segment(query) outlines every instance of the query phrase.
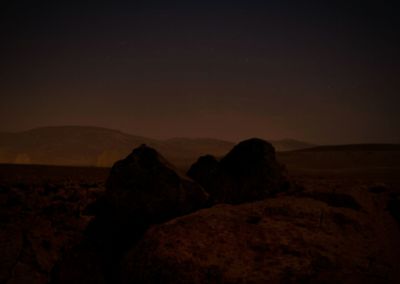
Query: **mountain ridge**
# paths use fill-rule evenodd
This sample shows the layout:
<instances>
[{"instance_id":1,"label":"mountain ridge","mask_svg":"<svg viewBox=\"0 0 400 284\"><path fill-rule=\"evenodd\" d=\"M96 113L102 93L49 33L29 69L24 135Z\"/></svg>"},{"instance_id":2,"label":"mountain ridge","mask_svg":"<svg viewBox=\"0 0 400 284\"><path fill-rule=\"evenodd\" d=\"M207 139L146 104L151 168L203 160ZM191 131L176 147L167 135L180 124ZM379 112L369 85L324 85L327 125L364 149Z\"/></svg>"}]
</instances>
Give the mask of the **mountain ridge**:
<instances>
[{"instance_id":1,"label":"mountain ridge","mask_svg":"<svg viewBox=\"0 0 400 284\"><path fill-rule=\"evenodd\" d=\"M189 137L174 137L166 139L157 139L125 133L123 131L101 127L65 125L63 126L52 126L40 127L18 132L0 132L0 163L36 164L53 165L96 166L110 166L116 161L128 155L132 149L142 144L146 144L157 149L164 155L179 166L184 164L189 165L202 155L211 154L220 157L226 154L235 144L234 142L206 137L193 138ZM316 145L292 139L270 141L278 151L283 151L299 149Z\"/></svg>"}]
</instances>

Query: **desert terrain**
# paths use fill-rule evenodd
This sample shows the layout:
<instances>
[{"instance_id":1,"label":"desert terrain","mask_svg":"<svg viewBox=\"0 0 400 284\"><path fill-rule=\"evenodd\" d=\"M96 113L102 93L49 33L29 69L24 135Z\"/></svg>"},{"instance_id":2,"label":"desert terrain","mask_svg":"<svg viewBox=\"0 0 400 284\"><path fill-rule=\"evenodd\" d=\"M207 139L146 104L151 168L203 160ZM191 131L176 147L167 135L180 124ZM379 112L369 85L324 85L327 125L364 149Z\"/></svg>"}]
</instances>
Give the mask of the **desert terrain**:
<instances>
[{"instance_id":1,"label":"desert terrain","mask_svg":"<svg viewBox=\"0 0 400 284\"><path fill-rule=\"evenodd\" d=\"M217 151L215 160L205 161L186 175L190 167L179 159L166 159L152 149L158 150L156 146L135 149L129 156L112 167L85 167L5 164L0 165L0 250L0 283L268 283L400 283L400 250L398 244L400 237L400 147L395 145L362 145L319 147L296 151L276 152L277 164L273 152L261 142L249 142L250 146L235 151L229 149L222 155ZM268 191L250 192L264 184L268 184ZM214 167L218 168L219 176L214 177L207 172ZM134 193L125 191L133 184L138 188ZM246 173L246 167L255 167Z\"/></svg>"},{"instance_id":2,"label":"desert terrain","mask_svg":"<svg viewBox=\"0 0 400 284\"><path fill-rule=\"evenodd\" d=\"M0 60L0 284L338 284L400 284L400 80L400 19L396 1L214 1L69 1L3 1L0 10L1 51Z\"/></svg>"}]
</instances>

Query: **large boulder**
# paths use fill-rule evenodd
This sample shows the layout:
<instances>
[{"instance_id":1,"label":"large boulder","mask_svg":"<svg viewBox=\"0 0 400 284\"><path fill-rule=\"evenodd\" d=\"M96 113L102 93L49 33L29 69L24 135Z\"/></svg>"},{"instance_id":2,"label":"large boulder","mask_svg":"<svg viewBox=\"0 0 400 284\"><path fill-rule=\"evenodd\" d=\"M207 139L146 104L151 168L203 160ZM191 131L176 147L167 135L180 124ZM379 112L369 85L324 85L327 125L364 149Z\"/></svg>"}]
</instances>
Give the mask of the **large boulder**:
<instances>
[{"instance_id":1,"label":"large boulder","mask_svg":"<svg viewBox=\"0 0 400 284\"><path fill-rule=\"evenodd\" d=\"M115 218L125 220L128 222L152 224L165 221L174 217L190 213L204 206L208 198L207 194L202 187L184 175L180 174L176 169L155 150L144 145L135 149L128 157L120 161L116 162L112 168L106 184L106 198L110 207L110 212Z\"/></svg>"},{"instance_id":2,"label":"large boulder","mask_svg":"<svg viewBox=\"0 0 400 284\"><path fill-rule=\"evenodd\" d=\"M58 266L54 278L60 283L84 283L88 281L92 283L118 283L119 262L122 255L139 240L147 228L152 224L161 223L182 215L188 214L207 205L208 195L202 187L187 177L181 174L155 150L143 145L133 150L128 157L115 163L106 182L106 192L89 211L94 211L95 217L86 230L87 239L68 254Z\"/></svg>"},{"instance_id":3,"label":"large boulder","mask_svg":"<svg viewBox=\"0 0 400 284\"><path fill-rule=\"evenodd\" d=\"M151 228L146 233L142 241L126 255L122 280L123 284L138 283L400 283L398 256L400 252L397 242L400 236L398 230L387 230L395 223L384 210L369 213L365 211L333 206L326 202L309 197L280 196L253 203L238 205L220 204Z\"/></svg>"},{"instance_id":4,"label":"large boulder","mask_svg":"<svg viewBox=\"0 0 400 284\"><path fill-rule=\"evenodd\" d=\"M155 150L143 144L134 150L128 157L115 163L106 182L106 191L104 196L97 201L96 218L90 225L88 229L89 236L103 242L112 242L123 246L125 241L130 242L139 237L149 225L166 221L178 216L184 215L206 206L208 195L202 187L184 175L180 174L174 167Z\"/></svg>"},{"instance_id":5,"label":"large boulder","mask_svg":"<svg viewBox=\"0 0 400 284\"><path fill-rule=\"evenodd\" d=\"M200 157L198 161L189 169L188 175L204 187L208 192L215 203L228 203L237 204L252 201L260 200L273 195L281 191L287 190L288 182L285 176L284 168L277 162L274 147L269 143L261 139L253 138L239 143L219 162L211 156Z\"/></svg>"}]
</instances>

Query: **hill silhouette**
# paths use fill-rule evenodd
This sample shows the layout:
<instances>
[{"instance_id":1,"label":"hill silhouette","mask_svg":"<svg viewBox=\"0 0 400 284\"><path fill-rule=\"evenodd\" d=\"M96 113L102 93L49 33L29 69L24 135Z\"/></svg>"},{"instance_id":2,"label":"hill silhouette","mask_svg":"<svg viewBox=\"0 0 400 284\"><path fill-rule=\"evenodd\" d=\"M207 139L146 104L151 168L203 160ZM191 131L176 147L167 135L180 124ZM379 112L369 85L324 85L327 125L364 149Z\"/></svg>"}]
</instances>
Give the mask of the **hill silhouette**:
<instances>
[{"instance_id":1,"label":"hill silhouette","mask_svg":"<svg viewBox=\"0 0 400 284\"><path fill-rule=\"evenodd\" d=\"M143 144L159 149L160 153L180 168L184 168L191 164L201 155L210 154L219 157L223 155L233 147L234 143L232 142L209 138L175 138L164 140L159 140L125 133L111 129L97 127L75 126L58 126L54 127L44 127L16 133L0 133L0 163L34 164L57 165L86 166L98 166L109 167L116 161L128 155L131 149ZM287 139L271 142L278 151L295 150L313 146L307 143L294 140Z\"/></svg>"}]
</instances>

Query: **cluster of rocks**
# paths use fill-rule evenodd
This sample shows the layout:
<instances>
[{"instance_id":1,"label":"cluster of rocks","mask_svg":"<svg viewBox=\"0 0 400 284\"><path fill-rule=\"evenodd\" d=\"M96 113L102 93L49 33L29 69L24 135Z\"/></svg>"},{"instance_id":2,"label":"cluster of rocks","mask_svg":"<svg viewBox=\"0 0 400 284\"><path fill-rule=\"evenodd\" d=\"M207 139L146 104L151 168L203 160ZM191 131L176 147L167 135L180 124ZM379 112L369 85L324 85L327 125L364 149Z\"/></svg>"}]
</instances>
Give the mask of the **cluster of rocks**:
<instances>
[{"instance_id":1,"label":"cluster of rocks","mask_svg":"<svg viewBox=\"0 0 400 284\"><path fill-rule=\"evenodd\" d=\"M245 202L263 199L285 189L287 182L281 166L276 161L274 148L268 142L258 139L252 139L240 143L220 161L210 156L201 157L190 169L187 176L181 173L155 150L145 145L138 147L126 158L115 163L106 182L106 193L86 211L89 214L96 216L87 228L85 240L63 258L54 270L54 275L53 279L55 283L112 282L119 281L121 262L128 250L136 246L151 225L161 224L180 216L186 215L203 208L207 208L219 203L230 203L237 204Z\"/></svg>"},{"instance_id":2,"label":"cluster of rocks","mask_svg":"<svg viewBox=\"0 0 400 284\"><path fill-rule=\"evenodd\" d=\"M273 145L257 138L240 142L220 160L209 155L201 157L188 171L187 176L180 173L155 150L144 145L136 149L125 159L117 162L112 168L107 182L105 196L99 199L92 209L95 218L87 228L86 239L60 261L53 273L53 283L279 283L311 282L315 283L364 282L394 281L395 266L389 266L376 260L377 254L384 250L388 259L393 259L398 250L388 251L375 242L379 235L379 230L370 224L370 217L353 198L345 195L341 196L292 192L293 187L288 179L284 168L277 162Z\"/></svg>"},{"instance_id":3,"label":"cluster of rocks","mask_svg":"<svg viewBox=\"0 0 400 284\"><path fill-rule=\"evenodd\" d=\"M219 162L215 157L208 155L202 157L188 170L188 176L192 178L206 189L210 193L213 203L224 203L237 204L264 199L272 196L289 188L289 184L287 180L283 166L278 163L276 159L274 147L269 143L260 139L252 139L241 142L237 145L224 157Z\"/></svg>"}]
</instances>

